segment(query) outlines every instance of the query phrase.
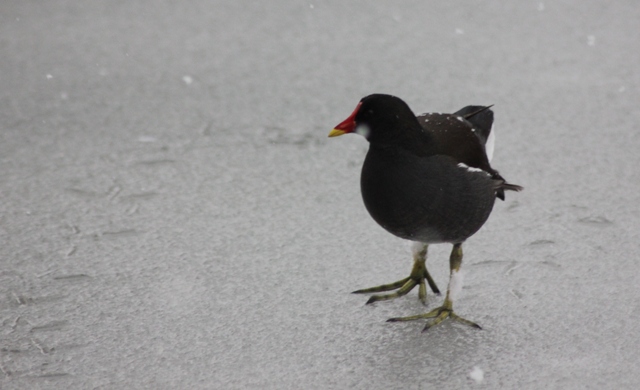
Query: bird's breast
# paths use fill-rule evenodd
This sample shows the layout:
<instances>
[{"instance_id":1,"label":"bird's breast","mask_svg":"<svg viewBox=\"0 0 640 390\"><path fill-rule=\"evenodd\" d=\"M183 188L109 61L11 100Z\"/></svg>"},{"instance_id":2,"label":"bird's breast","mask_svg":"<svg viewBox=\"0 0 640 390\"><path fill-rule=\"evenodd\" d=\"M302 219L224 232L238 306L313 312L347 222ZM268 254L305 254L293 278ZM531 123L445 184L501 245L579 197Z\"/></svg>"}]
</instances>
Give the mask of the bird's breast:
<instances>
[{"instance_id":1,"label":"bird's breast","mask_svg":"<svg viewBox=\"0 0 640 390\"><path fill-rule=\"evenodd\" d=\"M361 190L365 207L376 222L391 233L402 238L430 243L449 242L461 242L477 231L487 219L491 211L495 197L495 192L489 177L474 176L454 164L447 158L443 156L420 157L396 148L379 148L371 147L364 162L361 177Z\"/></svg>"}]
</instances>

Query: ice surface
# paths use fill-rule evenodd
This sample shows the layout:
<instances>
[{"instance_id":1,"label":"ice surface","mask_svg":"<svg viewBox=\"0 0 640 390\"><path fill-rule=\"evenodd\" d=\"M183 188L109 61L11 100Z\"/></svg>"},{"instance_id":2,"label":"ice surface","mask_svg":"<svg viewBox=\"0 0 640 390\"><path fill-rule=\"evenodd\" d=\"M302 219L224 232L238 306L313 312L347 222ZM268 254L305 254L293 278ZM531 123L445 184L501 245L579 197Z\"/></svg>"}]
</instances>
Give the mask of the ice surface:
<instances>
[{"instance_id":1,"label":"ice surface","mask_svg":"<svg viewBox=\"0 0 640 390\"><path fill-rule=\"evenodd\" d=\"M243 2L101 2L9 0L0 12L0 387L4 389L421 389L640 388L637 325L640 321L639 261L640 203L640 114L639 10L636 1L545 2L544 12L536 12L537 2L488 1L461 6L454 2L313 2L276 0L248 5ZM409 248L371 221L359 194L359 174L368 143L354 134L330 139L326 135L363 96L376 92L399 95L417 112L452 112L467 105L494 104L495 120L502 131L492 164L510 182L526 187L497 203L487 224L464 244L465 285L455 303L456 313L483 326L481 331L448 321L422 334L424 322L386 323L386 318L426 312L443 302L431 293L425 309L414 292L401 299L364 306L366 298L349 292L407 277L413 264ZM426 265L441 289L447 285L450 245L432 245ZM469 376L475 366L485 372L481 384ZM597 38L594 46L585 44L588 33Z\"/></svg>"}]
</instances>

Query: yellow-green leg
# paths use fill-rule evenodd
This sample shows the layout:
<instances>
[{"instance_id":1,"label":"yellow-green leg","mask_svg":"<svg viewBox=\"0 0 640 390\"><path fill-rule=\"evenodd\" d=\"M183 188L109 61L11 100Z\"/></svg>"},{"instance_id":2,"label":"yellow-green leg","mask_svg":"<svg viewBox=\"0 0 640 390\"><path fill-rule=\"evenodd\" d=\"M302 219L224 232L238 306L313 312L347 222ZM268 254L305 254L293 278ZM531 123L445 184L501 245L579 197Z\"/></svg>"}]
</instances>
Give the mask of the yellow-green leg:
<instances>
[{"instance_id":1,"label":"yellow-green leg","mask_svg":"<svg viewBox=\"0 0 640 390\"><path fill-rule=\"evenodd\" d=\"M405 317L391 318L387 322L410 321L420 319L424 319L435 318L423 328L423 332L439 324L446 319L450 318L466 325L481 329L479 325L471 321L464 319L453 312L453 301L462 288L462 281L460 271L463 256L461 244L459 243L453 246L450 258L450 279L445 299L443 305L427 313Z\"/></svg>"},{"instance_id":2,"label":"yellow-green leg","mask_svg":"<svg viewBox=\"0 0 640 390\"><path fill-rule=\"evenodd\" d=\"M428 245L420 243L415 243L413 247L414 264L410 276L396 282L375 287L354 291L355 294L366 293L372 293L396 290L394 293L379 295L373 295L365 304L370 304L379 301L389 300L403 296L410 292L415 286L419 286L419 298L425 305L427 296L426 287L426 283L428 283L432 291L439 295L440 291L426 268L426 260Z\"/></svg>"}]
</instances>

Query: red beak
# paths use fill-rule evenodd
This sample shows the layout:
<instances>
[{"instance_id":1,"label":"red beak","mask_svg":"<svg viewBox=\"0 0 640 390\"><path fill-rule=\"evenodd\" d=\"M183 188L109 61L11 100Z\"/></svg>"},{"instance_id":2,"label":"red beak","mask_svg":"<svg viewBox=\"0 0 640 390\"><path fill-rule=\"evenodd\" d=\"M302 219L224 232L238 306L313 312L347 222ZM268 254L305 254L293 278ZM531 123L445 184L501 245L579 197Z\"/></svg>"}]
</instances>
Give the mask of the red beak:
<instances>
[{"instance_id":1,"label":"red beak","mask_svg":"<svg viewBox=\"0 0 640 390\"><path fill-rule=\"evenodd\" d=\"M329 133L329 137L339 136L344 134L353 132L356 126L355 118L360 107L362 103L360 102L350 116L339 124Z\"/></svg>"}]
</instances>

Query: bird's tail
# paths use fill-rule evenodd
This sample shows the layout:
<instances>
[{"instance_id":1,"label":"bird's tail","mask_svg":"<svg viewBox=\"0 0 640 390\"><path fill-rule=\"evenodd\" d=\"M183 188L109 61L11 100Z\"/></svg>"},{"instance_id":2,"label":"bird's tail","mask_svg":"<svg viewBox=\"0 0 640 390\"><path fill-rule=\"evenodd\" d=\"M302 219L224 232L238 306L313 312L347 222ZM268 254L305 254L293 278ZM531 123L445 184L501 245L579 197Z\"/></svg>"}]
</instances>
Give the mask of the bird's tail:
<instances>
[{"instance_id":1,"label":"bird's tail","mask_svg":"<svg viewBox=\"0 0 640 390\"><path fill-rule=\"evenodd\" d=\"M507 190L514 191L518 192L523 190L524 188L522 186L505 182L500 186L504 189Z\"/></svg>"},{"instance_id":2,"label":"bird's tail","mask_svg":"<svg viewBox=\"0 0 640 390\"><path fill-rule=\"evenodd\" d=\"M504 192L505 190L514 191L518 192L523 190L525 188L519 185L508 183L503 179L498 182L496 192L496 196L500 199L504 201L505 200L505 196Z\"/></svg>"}]
</instances>

